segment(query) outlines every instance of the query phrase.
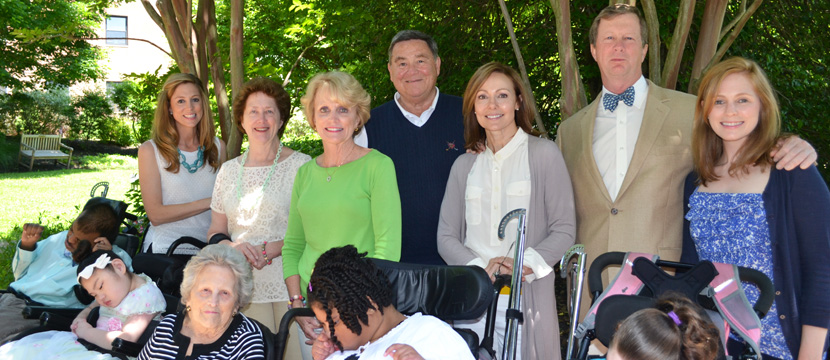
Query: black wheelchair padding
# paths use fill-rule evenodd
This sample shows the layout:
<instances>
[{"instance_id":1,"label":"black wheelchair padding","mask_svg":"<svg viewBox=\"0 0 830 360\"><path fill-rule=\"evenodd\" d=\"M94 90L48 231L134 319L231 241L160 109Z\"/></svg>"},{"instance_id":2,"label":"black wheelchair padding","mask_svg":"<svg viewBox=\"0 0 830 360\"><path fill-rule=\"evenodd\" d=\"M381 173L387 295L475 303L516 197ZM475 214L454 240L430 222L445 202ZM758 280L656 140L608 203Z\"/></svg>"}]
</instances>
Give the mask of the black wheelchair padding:
<instances>
[{"instance_id":1,"label":"black wheelchair padding","mask_svg":"<svg viewBox=\"0 0 830 360\"><path fill-rule=\"evenodd\" d=\"M617 328L618 324L637 311L648 308L654 308L656 304L656 299L651 297L632 295L612 295L604 299L601 305L597 310L595 331L597 339L601 341L605 346L609 346L612 338Z\"/></svg>"},{"instance_id":2,"label":"black wheelchair padding","mask_svg":"<svg viewBox=\"0 0 830 360\"><path fill-rule=\"evenodd\" d=\"M401 263L377 259L371 259L375 264L389 279L395 292L394 304L400 313L409 314L419 312L432 315L446 321L475 319L482 315L487 309L493 298L492 284L483 268L472 266L441 266Z\"/></svg>"},{"instance_id":3,"label":"black wheelchair padding","mask_svg":"<svg viewBox=\"0 0 830 360\"><path fill-rule=\"evenodd\" d=\"M658 298L662 295L668 292L672 292L681 294L694 301L697 299L702 290L708 286L718 273L713 264L708 261L702 261L695 265L690 269L682 273L675 275L671 275L665 272L653 262L648 259L640 257L634 260L632 269L632 273L639 278L650 292L652 296ZM641 296L647 294L641 292Z\"/></svg>"}]
</instances>

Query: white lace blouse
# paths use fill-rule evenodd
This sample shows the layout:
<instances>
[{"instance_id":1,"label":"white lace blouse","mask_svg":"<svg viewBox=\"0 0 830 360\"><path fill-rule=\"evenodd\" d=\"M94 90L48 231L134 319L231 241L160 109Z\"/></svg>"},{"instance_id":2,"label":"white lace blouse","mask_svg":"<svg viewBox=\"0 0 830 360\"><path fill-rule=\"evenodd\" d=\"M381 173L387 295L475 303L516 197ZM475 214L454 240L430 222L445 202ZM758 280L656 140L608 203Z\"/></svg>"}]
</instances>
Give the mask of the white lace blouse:
<instances>
[{"instance_id":1,"label":"white lace blouse","mask_svg":"<svg viewBox=\"0 0 830 360\"><path fill-rule=\"evenodd\" d=\"M259 247L265 242L283 240L287 227L292 187L298 168L312 158L296 151L285 159L278 163L266 189L261 190L271 166L253 167L244 167L242 179L239 185L239 172L241 165L241 157L235 158L223 164L216 179L211 205L211 210L227 216L229 234L234 242L244 241ZM252 303L267 303L288 300L288 293L283 279L282 257L278 257L261 270L253 269L254 287ZM241 186L241 199L238 199L237 186Z\"/></svg>"}]
</instances>

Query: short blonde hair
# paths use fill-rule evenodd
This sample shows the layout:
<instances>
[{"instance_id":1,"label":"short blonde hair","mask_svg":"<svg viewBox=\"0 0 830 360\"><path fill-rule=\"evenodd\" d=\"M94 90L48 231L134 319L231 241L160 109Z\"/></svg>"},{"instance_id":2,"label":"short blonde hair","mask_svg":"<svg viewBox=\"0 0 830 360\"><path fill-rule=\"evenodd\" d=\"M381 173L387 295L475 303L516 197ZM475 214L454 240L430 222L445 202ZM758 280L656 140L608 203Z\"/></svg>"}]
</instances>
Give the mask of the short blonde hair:
<instances>
[{"instance_id":1,"label":"short blonde hair","mask_svg":"<svg viewBox=\"0 0 830 360\"><path fill-rule=\"evenodd\" d=\"M189 260L184 270L183 279L181 284L180 291L182 298L182 303L189 301L190 293L195 284L195 280L204 268L211 265L225 267L232 271L236 280L234 287L236 298L237 309L243 308L249 304L252 298L253 286L252 272L251 267L244 256L239 251L225 244L215 244L206 246Z\"/></svg>"},{"instance_id":2,"label":"short blonde hair","mask_svg":"<svg viewBox=\"0 0 830 360\"><path fill-rule=\"evenodd\" d=\"M774 163L769 154L781 136L781 118L776 97L767 76L756 62L740 57L733 57L714 65L703 77L700 84L695 110L692 140L693 161L699 184L705 185L709 182L719 180L714 169L723 154L723 141L714 131L709 124L708 117L716 99L717 93L724 78L732 74L745 74L749 79L760 102L761 107L757 126L750 134L728 171L730 175L748 171L749 166Z\"/></svg>"},{"instance_id":3,"label":"short blonde hair","mask_svg":"<svg viewBox=\"0 0 830 360\"><path fill-rule=\"evenodd\" d=\"M347 73L339 71L332 71L315 75L309 82L305 94L301 99L304 114L311 127L315 127L313 104L318 91L324 86L327 86L335 101L344 106L349 107L356 106L359 124L352 136L355 137L370 118L370 106L371 100L370 96L353 76Z\"/></svg>"}]
</instances>

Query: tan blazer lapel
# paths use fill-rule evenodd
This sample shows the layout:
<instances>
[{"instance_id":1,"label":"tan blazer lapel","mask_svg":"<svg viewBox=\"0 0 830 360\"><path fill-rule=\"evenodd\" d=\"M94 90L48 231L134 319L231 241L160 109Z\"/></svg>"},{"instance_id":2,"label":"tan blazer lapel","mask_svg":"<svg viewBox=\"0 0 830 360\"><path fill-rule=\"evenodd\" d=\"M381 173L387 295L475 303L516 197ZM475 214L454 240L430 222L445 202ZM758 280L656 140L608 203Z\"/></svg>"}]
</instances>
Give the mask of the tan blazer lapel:
<instances>
[{"instance_id":1,"label":"tan blazer lapel","mask_svg":"<svg viewBox=\"0 0 830 360\"><path fill-rule=\"evenodd\" d=\"M581 119L582 135L581 143L582 145L581 152L585 162L591 165L586 167L589 176L595 187L599 190L606 202L611 203L612 201L597 166L596 160L593 154L593 136L596 119L596 115L600 102L601 94L589 105L589 109L585 114L585 118Z\"/></svg>"},{"instance_id":2,"label":"tan blazer lapel","mask_svg":"<svg viewBox=\"0 0 830 360\"><path fill-rule=\"evenodd\" d=\"M666 104L669 100L665 95L663 89L653 83L648 79L648 89L649 89L646 101L644 115L640 130L633 154L625 177L618 193L617 198L621 198L625 191L636 178L646 159L657 139L670 108Z\"/></svg>"}]
</instances>

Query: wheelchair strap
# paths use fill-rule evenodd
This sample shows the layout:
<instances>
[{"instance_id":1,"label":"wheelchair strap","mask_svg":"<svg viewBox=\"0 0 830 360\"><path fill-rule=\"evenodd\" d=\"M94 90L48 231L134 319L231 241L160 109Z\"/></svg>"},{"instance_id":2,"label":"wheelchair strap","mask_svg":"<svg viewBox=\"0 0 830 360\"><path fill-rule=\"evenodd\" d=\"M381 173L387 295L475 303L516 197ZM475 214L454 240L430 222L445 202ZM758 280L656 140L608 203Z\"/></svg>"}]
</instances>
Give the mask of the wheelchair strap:
<instances>
[{"instance_id":1,"label":"wheelchair strap","mask_svg":"<svg viewBox=\"0 0 830 360\"><path fill-rule=\"evenodd\" d=\"M653 262L657 260L660 256L652 254L630 252L626 254L620 270L614 279L594 302L582 322L577 327L575 335L578 339L582 339L585 335L587 331L595 328L596 315L598 307L606 297L613 295L635 295L639 293L644 286L643 282L637 276L633 274L633 268L634 260L641 257L649 259Z\"/></svg>"},{"instance_id":2,"label":"wheelchair strap","mask_svg":"<svg viewBox=\"0 0 830 360\"><path fill-rule=\"evenodd\" d=\"M670 275L658 267L655 263L645 258L636 258L632 270L634 275L638 277L651 291L654 298L658 298L663 294L667 292L676 292L684 295L693 301L709 284L715 277L717 273L716 269L710 261L701 261L691 269L682 273L674 275Z\"/></svg>"},{"instance_id":3,"label":"wheelchair strap","mask_svg":"<svg viewBox=\"0 0 830 360\"><path fill-rule=\"evenodd\" d=\"M759 346L761 334L761 325L760 320L746 297L741 285L740 279L738 275L737 266L732 264L712 263L717 270L717 274L708 287L702 293L713 299L718 311L727 323L726 328L734 330L752 347L756 354L761 354ZM728 329L724 334L724 344L728 337Z\"/></svg>"}]
</instances>

